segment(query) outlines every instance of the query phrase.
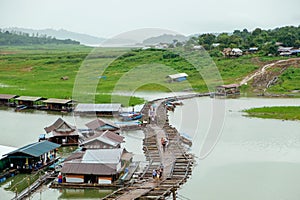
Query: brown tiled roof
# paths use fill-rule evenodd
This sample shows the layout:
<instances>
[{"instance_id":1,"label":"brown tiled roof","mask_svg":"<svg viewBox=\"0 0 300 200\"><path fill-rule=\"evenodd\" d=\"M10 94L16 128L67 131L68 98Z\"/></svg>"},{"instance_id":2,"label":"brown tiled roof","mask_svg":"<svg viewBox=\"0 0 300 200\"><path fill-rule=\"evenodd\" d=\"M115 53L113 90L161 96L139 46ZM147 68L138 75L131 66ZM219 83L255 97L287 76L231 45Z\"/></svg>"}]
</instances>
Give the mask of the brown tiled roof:
<instances>
[{"instance_id":1,"label":"brown tiled roof","mask_svg":"<svg viewBox=\"0 0 300 200\"><path fill-rule=\"evenodd\" d=\"M60 118L56 120L51 126L47 127L44 128L47 133L52 132L50 131L61 132L72 132L76 130L76 127L69 124L62 119Z\"/></svg>"},{"instance_id":2,"label":"brown tiled roof","mask_svg":"<svg viewBox=\"0 0 300 200\"><path fill-rule=\"evenodd\" d=\"M100 127L103 126L107 125L117 128L115 129L119 129L119 127L115 124L111 122L105 121L101 119L98 118L86 124L85 125L89 128L93 130L95 130Z\"/></svg>"},{"instance_id":3,"label":"brown tiled roof","mask_svg":"<svg viewBox=\"0 0 300 200\"><path fill-rule=\"evenodd\" d=\"M116 142L122 143L123 141L124 143L124 137L117 134L117 133L107 130L103 132L96 132L96 134L88 138L83 142L86 142L91 141L101 137L105 137Z\"/></svg>"},{"instance_id":4,"label":"brown tiled roof","mask_svg":"<svg viewBox=\"0 0 300 200\"><path fill-rule=\"evenodd\" d=\"M67 174L84 174L103 175L109 175L116 174L117 172L116 168L116 164L108 164L90 163L83 163L75 161L73 162L68 162L64 163L63 167L61 171L62 173Z\"/></svg>"}]
</instances>

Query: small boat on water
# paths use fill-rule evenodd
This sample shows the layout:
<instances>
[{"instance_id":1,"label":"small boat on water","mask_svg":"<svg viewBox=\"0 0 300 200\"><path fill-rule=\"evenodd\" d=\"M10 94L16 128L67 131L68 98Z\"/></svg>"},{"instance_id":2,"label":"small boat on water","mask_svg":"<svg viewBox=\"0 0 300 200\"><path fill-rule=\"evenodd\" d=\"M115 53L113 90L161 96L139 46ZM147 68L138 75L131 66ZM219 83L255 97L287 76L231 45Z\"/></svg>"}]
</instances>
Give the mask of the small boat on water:
<instances>
[{"instance_id":1,"label":"small boat on water","mask_svg":"<svg viewBox=\"0 0 300 200\"><path fill-rule=\"evenodd\" d=\"M25 105L18 105L17 107L16 105L15 111L20 111L26 109L28 107Z\"/></svg>"},{"instance_id":2,"label":"small boat on water","mask_svg":"<svg viewBox=\"0 0 300 200\"><path fill-rule=\"evenodd\" d=\"M143 113L137 112L122 112L124 113L120 113L120 115L121 119L125 121L129 121L141 119L143 115L141 114Z\"/></svg>"}]
</instances>

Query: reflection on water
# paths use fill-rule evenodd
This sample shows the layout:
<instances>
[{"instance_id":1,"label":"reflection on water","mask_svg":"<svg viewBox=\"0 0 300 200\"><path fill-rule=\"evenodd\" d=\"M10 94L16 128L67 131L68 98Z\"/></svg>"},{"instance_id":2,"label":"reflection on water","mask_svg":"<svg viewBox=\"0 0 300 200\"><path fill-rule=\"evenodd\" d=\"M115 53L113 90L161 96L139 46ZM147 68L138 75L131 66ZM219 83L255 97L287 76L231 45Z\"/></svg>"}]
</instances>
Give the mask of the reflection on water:
<instances>
[{"instance_id":1,"label":"reflection on water","mask_svg":"<svg viewBox=\"0 0 300 200\"><path fill-rule=\"evenodd\" d=\"M299 199L300 193L299 187L300 181L300 135L299 133L300 121L287 121L268 119L249 118L244 116L241 110L253 107L280 105L300 105L300 99L273 99L251 98L241 98L239 99L230 99L222 100L226 102L225 115L225 121L220 139L212 153L206 158L202 160L196 159L197 163L193 171L191 179L180 189L178 194L181 198L194 199L242 199L246 200L261 199L268 200L285 199ZM193 139L192 154L199 155L200 149L208 129L214 124L209 117L212 115L211 103L212 99L207 98L184 100L184 106L176 109L174 113L170 113L170 123L181 131L190 135ZM192 111L199 110L199 112Z\"/></svg>"}]
</instances>

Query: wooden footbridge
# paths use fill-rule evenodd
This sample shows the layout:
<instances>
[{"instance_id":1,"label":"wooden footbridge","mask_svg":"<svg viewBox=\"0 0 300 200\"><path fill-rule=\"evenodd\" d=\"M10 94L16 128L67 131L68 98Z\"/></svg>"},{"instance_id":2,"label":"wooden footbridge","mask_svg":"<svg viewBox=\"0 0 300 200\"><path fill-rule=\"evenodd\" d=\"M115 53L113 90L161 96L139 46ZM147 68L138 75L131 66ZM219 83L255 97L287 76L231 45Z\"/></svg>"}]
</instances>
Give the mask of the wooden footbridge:
<instances>
[{"instance_id":1,"label":"wooden footbridge","mask_svg":"<svg viewBox=\"0 0 300 200\"><path fill-rule=\"evenodd\" d=\"M137 181L125 187L123 187L101 199L107 200L116 199L120 200L139 199L164 199L172 194L173 194L173 199L176 199L176 190L184 183L185 183L192 171L193 160L193 156L186 152L186 148L181 140L182 138L176 129L169 125L167 117L167 112L165 107L164 100L156 100L158 101L150 102L145 105L142 111L147 119L149 110L151 105L155 104L155 120L150 122L143 128L145 135L143 142L143 149L149 164L141 175ZM152 178L152 170L159 168L161 164L164 166L163 176L159 181ZM160 141L162 137L168 137L169 143L165 151L164 152Z\"/></svg>"}]
</instances>

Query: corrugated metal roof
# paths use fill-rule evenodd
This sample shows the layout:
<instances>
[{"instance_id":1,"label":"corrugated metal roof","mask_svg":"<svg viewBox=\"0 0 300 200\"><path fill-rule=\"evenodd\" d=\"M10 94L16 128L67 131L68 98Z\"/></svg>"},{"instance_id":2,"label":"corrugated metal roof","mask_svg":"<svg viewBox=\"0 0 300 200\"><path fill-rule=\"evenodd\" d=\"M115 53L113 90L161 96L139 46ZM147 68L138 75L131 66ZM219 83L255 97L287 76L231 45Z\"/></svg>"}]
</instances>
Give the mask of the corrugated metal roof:
<instances>
[{"instance_id":1,"label":"corrugated metal roof","mask_svg":"<svg viewBox=\"0 0 300 200\"><path fill-rule=\"evenodd\" d=\"M72 102L72 100L70 99L62 99L50 98L48 99L43 101L43 103L51 103L62 104L66 104Z\"/></svg>"},{"instance_id":2,"label":"corrugated metal roof","mask_svg":"<svg viewBox=\"0 0 300 200\"><path fill-rule=\"evenodd\" d=\"M121 108L121 104L78 104L75 109L74 111L77 112L118 112Z\"/></svg>"},{"instance_id":3,"label":"corrugated metal roof","mask_svg":"<svg viewBox=\"0 0 300 200\"><path fill-rule=\"evenodd\" d=\"M29 101L34 101L32 102L38 101L44 98L40 97L36 97L28 96L21 96L17 98L16 99L16 100Z\"/></svg>"},{"instance_id":4,"label":"corrugated metal roof","mask_svg":"<svg viewBox=\"0 0 300 200\"><path fill-rule=\"evenodd\" d=\"M183 77L187 77L189 76L185 73L177 73L179 74L174 74L166 76L172 79L177 79Z\"/></svg>"},{"instance_id":5,"label":"corrugated metal roof","mask_svg":"<svg viewBox=\"0 0 300 200\"><path fill-rule=\"evenodd\" d=\"M0 94L0 99L4 99L8 100L19 96L16 95L6 94Z\"/></svg>"},{"instance_id":6,"label":"corrugated metal roof","mask_svg":"<svg viewBox=\"0 0 300 200\"><path fill-rule=\"evenodd\" d=\"M86 150L81 162L84 163L91 163L108 164L116 164L120 162L122 154L124 150L124 149L119 148L117 149L104 149L90 150Z\"/></svg>"},{"instance_id":7,"label":"corrugated metal roof","mask_svg":"<svg viewBox=\"0 0 300 200\"><path fill-rule=\"evenodd\" d=\"M61 146L58 144L47 141L41 141L43 142L38 142L27 145L18 149L7 154L5 155L12 156L14 155L12 154L21 153L26 154L33 157L38 157L46 153L59 147Z\"/></svg>"}]
</instances>

